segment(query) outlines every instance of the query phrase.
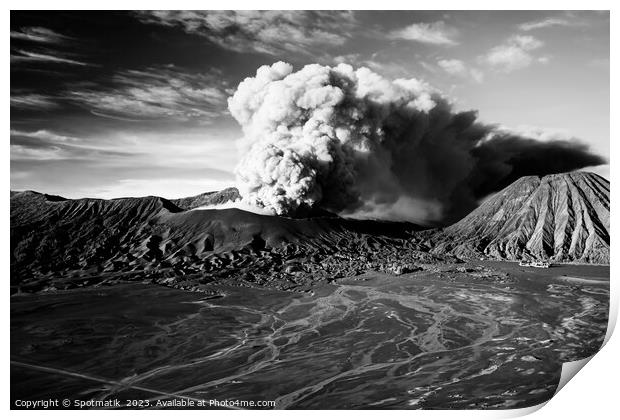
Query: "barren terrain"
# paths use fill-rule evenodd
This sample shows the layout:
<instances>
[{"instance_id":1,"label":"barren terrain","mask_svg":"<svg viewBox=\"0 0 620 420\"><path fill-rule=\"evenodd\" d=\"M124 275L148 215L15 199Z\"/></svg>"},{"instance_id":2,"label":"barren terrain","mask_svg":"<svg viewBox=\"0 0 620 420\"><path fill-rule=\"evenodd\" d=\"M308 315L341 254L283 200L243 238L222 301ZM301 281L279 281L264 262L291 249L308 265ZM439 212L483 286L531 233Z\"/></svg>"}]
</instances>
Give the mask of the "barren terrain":
<instances>
[{"instance_id":1,"label":"barren terrain","mask_svg":"<svg viewBox=\"0 0 620 420\"><path fill-rule=\"evenodd\" d=\"M415 273L396 276L373 272L342 279L309 293L285 292L267 289L227 286L213 287L209 295L132 282L100 287L94 286L54 293L13 296L11 311L12 398L144 398L154 402L173 398L275 400L278 408L510 408L530 406L551 398L557 385L562 362L588 357L599 349L607 327L609 267L565 265L545 270L518 267L515 263L487 263L439 264ZM597 279L596 283L576 282L561 276Z\"/></svg>"}]
</instances>

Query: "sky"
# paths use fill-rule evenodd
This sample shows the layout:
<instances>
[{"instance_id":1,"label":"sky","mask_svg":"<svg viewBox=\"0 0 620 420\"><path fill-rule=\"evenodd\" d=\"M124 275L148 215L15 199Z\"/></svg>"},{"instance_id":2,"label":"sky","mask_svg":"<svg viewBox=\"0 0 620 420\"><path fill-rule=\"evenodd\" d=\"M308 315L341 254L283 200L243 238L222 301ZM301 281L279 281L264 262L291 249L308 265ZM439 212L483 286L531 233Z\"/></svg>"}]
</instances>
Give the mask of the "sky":
<instances>
[{"instance_id":1,"label":"sky","mask_svg":"<svg viewBox=\"0 0 620 420\"><path fill-rule=\"evenodd\" d=\"M239 160L237 140L242 136L241 128L229 113L227 101L244 78L254 76L258 67L284 60L298 70L308 64L364 66L389 79L414 78L430 84L452 100L457 110L478 110L479 119L543 138L559 134L585 142L594 152L609 160L609 12L517 11L265 11L53 12L11 11L11 190L33 190L72 198L91 197L105 198L153 195L178 198L235 185L234 169ZM591 169L609 178L608 164Z\"/></svg>"}]
</instances>

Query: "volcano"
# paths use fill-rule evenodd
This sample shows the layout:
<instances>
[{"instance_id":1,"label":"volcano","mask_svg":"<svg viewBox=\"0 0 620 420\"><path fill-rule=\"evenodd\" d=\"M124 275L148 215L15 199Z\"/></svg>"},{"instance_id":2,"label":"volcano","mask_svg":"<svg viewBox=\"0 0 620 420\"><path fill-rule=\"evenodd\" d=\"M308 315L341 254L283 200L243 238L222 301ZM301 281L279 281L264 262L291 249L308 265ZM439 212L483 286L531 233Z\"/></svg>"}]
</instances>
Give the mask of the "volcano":
<instances>
[{"instance_id":1,"label":"volcano","mask_svg":"<svg viewBox=\"0 0 620 420\"><path fill-rule=\"evenodd\" d=\"M232 189L178 200L169 200L158 197L128 198L110 200L92 199L73 200L29 191L11 193L11 280L15 290L23 289L24 284L36 285L32 290L49 286L53 279L62 279L63 288L89 284L81 280L67 283L67 279L101 275L125 277L145 275L154 281L193 284L207 276L211 279L242 281L245 286L258 284L278 288L302 287L335 278L359 274L369 270L396 267L397 271L416 269L419 265L452 259L479 259L516 260L524 258L545 258L560 262L609 264L609 182L599 176L588 173L569 173L542 177L531 176L522 178L485 201L474 211L456 224L440 230L425 230L411 223L345 219L334 215L300 219L256 214L233 208L219 210L199 208L239 198L237 191ZM292 283L283 273L299 272L299 278Z\"/></svg>"},{"instance_id":2,"label":"volcano","mask_svg":"<svg viewBox=\"0 0 620 420\"><path fill-rule=\"evenodd\" d=\"M186 210L220 203L223 197L237 194L236 190L218 194L209 193L185 199L169 200L159 197L125 198L109 200L84 198L72 200L31 191L11 192L11 278L13 289L37 291L59 281L62 289L88 285L84 278L113 277L123 279L146 276L147 280L162 281L173 277L175 286L184 283L208 282L214 279L247 279L253 285L269 283L273 288L288 288L295 285L281 279L278 273L302 270L301 265L319 281L359 272L371 257L397 249L403 253L409 250L409 239L420 227L411 223L353 220L330 216L301 219L261 215L233 208L216 210L212 209Z\"/></svg>"},{"instance_id":3,"label":"volcano","mask_svg":"<svg viewBox=\"0 0 620 420\"><path fill-rule=\"evenodd\" d=\"M466 217L433 237L434 243L433 251L439 253L451 253L462 258L484 257L509 260L528 259L549 259L560 262L576 262L609 264L609 246L610 242L609 227L610 194L609 181L593 173L575 172L540 177L534 176L523 177L488 199Z\"/></svg>"}]
</instances>

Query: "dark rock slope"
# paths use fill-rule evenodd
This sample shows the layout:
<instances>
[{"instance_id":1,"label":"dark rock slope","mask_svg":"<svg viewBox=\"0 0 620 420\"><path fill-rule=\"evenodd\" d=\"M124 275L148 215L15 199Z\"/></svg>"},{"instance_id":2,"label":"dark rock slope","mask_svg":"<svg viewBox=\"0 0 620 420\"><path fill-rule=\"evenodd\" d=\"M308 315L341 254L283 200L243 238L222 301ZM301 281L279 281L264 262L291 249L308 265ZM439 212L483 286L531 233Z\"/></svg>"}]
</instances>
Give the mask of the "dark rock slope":
<instances>
[{"instance_id":1,"label":"dark rock slope","mask_svg":"<svg viewBox=\"0 0 620 420\"><path fill-rule=\"evenodd\" d=\"M179 279L191 275L219 278L245 278L254 283L289 287L288 280L277 277L283 273L306 273L308 278L326 279L352 275L366 268L401 262L414 257L409 240L418 226L406 223L349 220L336 217L321 217L297 219L260 215L236 209L214 210L184 210L171 201L157 197L127 198L110 200L90 199L69 200L64 198L28 191L11 193L11 283L17 288L31 282L33 287L20 289L36 290L49 285L50 279L75 278L81 284L85 276L113 275L124 276L134 273L136 278L158 280L169 278Z\"/></svg>"},{"instance_id":2,"label":"dark rock slope","mask_svg":"<svg viewBox=\"0 0 620 420\"><path fill-rule=\"evenodd\" d=\"M535 176L524 177L488 199L474 211L457 223L434 235L431 240L434 253L451 253L461 258L486 257L511 260L539 258L568 262L568 261L609 264L609 232L610 186L607 180L593 173L575 172L541 177Z\"/></svg>"}]
</instances>

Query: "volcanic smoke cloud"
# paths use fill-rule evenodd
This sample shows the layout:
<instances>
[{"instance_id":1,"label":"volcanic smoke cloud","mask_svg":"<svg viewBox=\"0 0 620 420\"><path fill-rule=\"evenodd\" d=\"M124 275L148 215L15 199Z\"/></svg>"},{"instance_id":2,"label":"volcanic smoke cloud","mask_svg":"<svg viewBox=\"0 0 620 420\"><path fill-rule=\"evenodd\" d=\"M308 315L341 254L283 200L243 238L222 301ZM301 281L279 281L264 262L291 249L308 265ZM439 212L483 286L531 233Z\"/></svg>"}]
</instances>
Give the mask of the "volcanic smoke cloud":
<instances>
[{"instance_id":1,"label":"volcanic smoke cloud","mask_svg":"<svg viewBox=\"0 0 620 420\"><path fill-rule=\"evenodd\" d=\"M296 72L290 64L279 62L258 69L255 77L245 79L228 102L230 111L243 128L244 136L240 141L242 157L236 170L239 192L250 205L267 209L279 215L296 216L320 208L347 215L416 221L429 224L453 221L470 212L483 197L506 186L521 176L562 172L604 163L603 159L590 153L585 145L577 142L555 139L541 141L478 122L476 111L454 112L448 100L428 85L415 79L388 80L366 68L355 69L346 63L333 67L311 64Z\"/></svg>"}]
</instances>

